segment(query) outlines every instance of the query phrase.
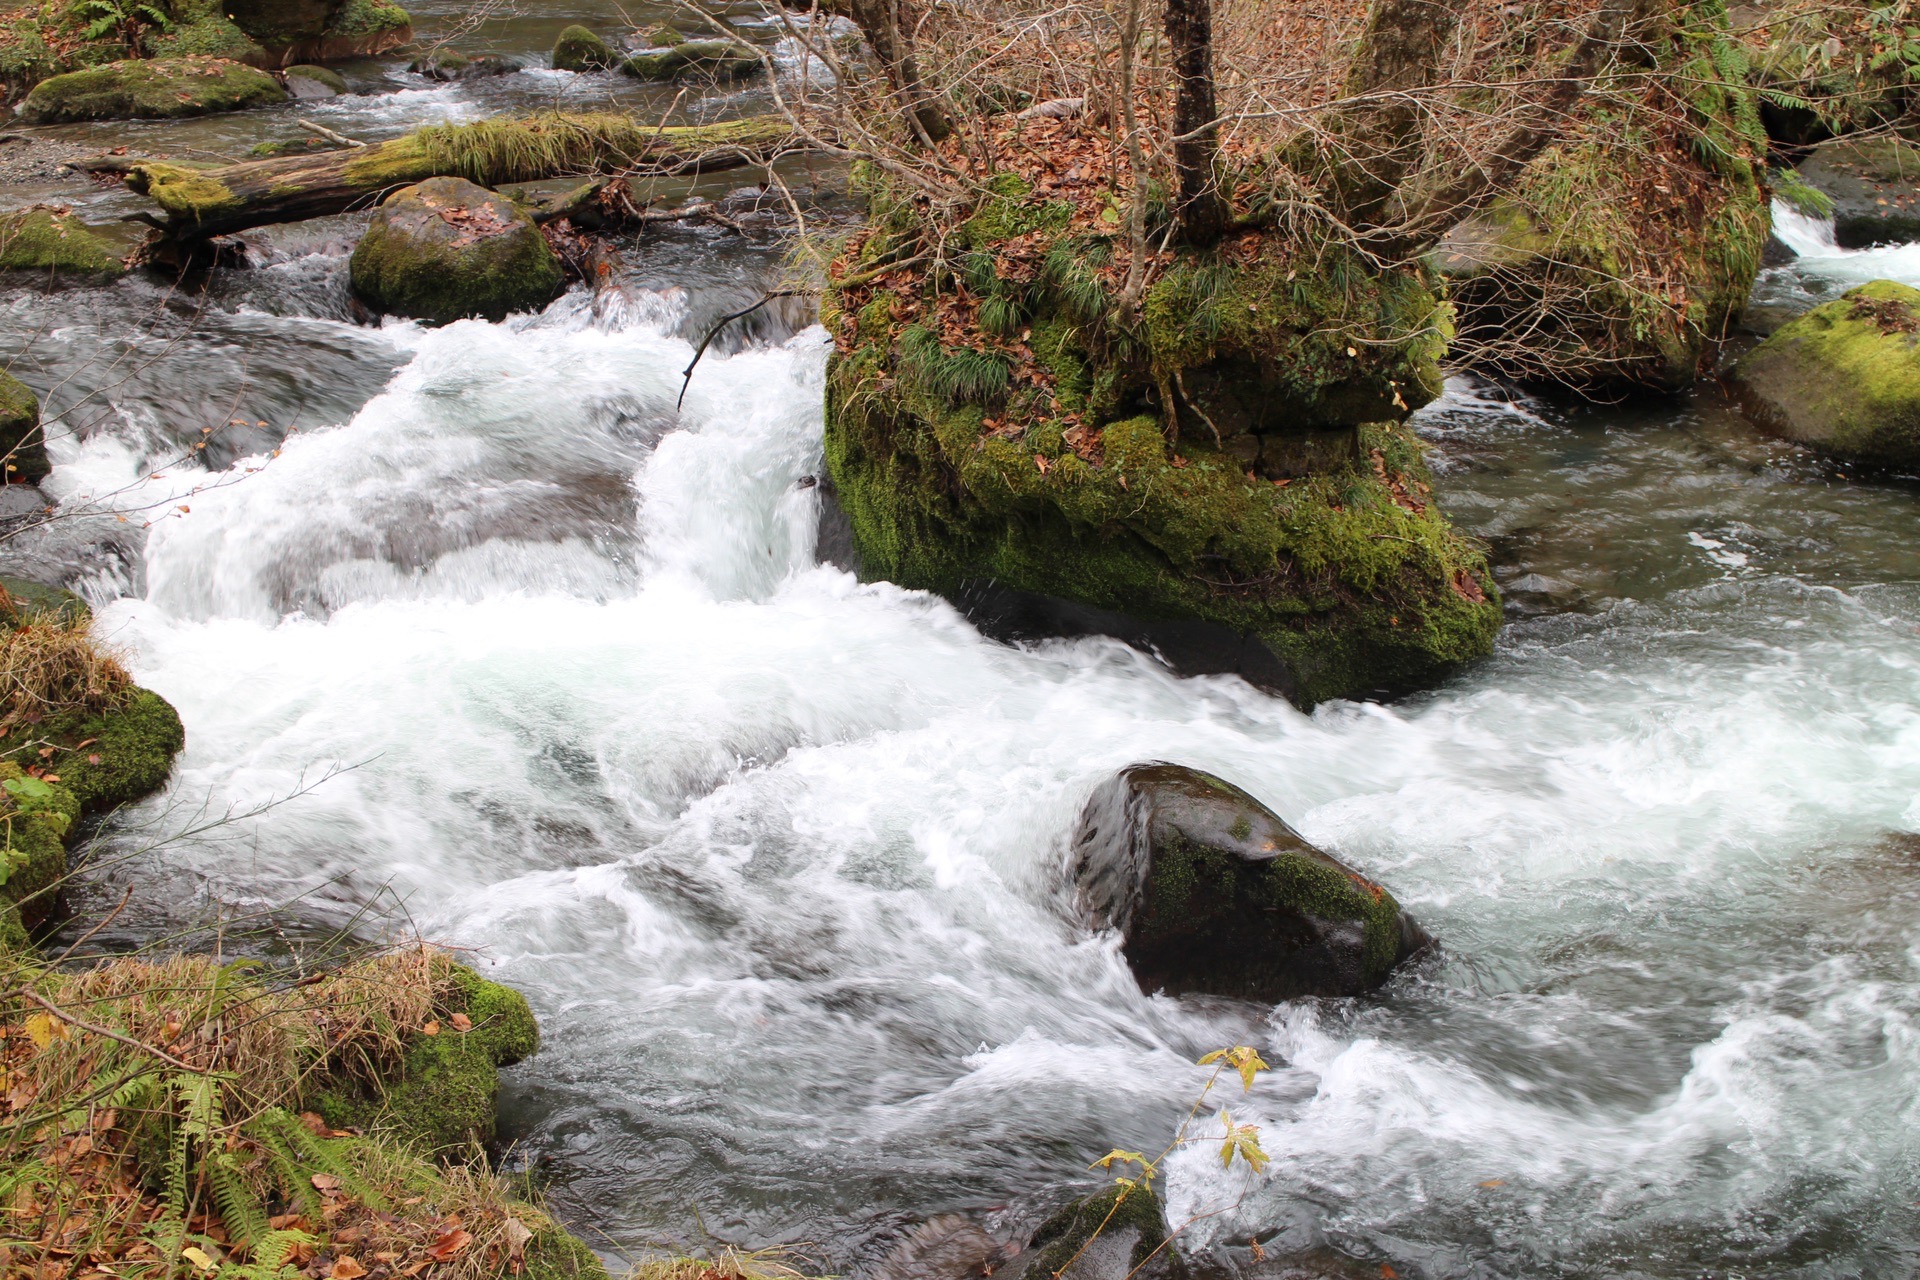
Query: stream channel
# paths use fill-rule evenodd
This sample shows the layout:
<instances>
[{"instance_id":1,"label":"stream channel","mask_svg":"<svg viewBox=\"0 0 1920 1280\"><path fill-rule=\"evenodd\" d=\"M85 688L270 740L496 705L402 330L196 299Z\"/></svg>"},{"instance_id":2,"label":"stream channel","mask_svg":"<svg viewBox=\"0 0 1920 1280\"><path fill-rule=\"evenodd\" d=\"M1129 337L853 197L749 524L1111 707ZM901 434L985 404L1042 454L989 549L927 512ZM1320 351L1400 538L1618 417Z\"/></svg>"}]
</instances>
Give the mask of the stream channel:
<instances>
[{"instance_id":1,"label":"stream channel","mask_svg":"<svg viewBox=\"0 0 1920 1280\"><path fill-rule=\"evenodd\" d=\"M360 221L350 216L247 235L250 262L193 296L148 279L0 293L0 356L48 402L55 497L99 510L8 546L8 571L70 583L98 607L99 628L183 715L189 738L168 793L120 819L78 903L82 916L134 891L113 938L128 946L225 915L300 936L418 928L530 996L546 1045L505 1079L509 1161L542 1170L554 1208L612 1258L660 1242L807 1243L822 1271L872 1276L903 1229L954 1210L1009 1236L1029 1227L1111 1147L1160 1150L1201 1087L1204 1051L1251 1042L1277 1069L1214 1100L1261 1127L1269 1172L1225 1171L1208 1144L1172 1156L1164 1181L1185 1241L1246 1274L1448 1277L1913 1276L1920 1251L1920 485L1853 474L1752 430L1710 386L1682 399L1599 405L1533 398L1461 379L1419 417L1451 516L1492 545L1509 615L1496 655L1422 696L1301 712L1232 678L1183 679L1115 641L995 643L937 598L858 580L816 557L825 333L798 312L765 314L702 361L678 410L681 372L711 318L750 302L783 268L780 241L697 227L630 241L616 285L501 324L354 324L344 277ZM1067 833L1087 793L1117 767L1149 758L1196 764L1248 787L1311 838L1388 885L1444 943L1444 960L1365 999L1255 1007L1143 996L1113 943L1075 928L1062 885ZM673 92L544 69L562 25L623 26L615 5L551 0L460 43L527 63L517 74L434 86L389 58L344 68L360 95L198 121L43 129L76 142L234 155L307 117L358 138L544 104L666 110ZM1763 276L1758 301L1791 312L1875 276L1920 281L1920 245L1846 254L1787 214L1780 230L1804 256ZM8 206L58 198L98 221L140 207L127 193L55 176L0 190ZM253 804L325 781L248 822L141 856L141 841L202 809ZM681 108L698 119L754 108L753 85ZM414 9L423 34L458 17L447 2Z\"/></svg>"}]
</instances>

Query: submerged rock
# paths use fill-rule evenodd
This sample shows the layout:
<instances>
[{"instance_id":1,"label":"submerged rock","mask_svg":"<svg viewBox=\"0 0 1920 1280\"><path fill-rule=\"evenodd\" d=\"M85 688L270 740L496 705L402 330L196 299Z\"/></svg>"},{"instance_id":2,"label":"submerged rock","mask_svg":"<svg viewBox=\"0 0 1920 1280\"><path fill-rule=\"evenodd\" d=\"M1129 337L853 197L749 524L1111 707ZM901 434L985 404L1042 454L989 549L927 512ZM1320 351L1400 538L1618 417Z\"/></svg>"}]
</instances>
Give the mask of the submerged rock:
<instances>
[{"instance_id":1,"label":"submerged rock","mask_svg":"<svg viewBox=\"0 0 1920 1280\"><path fill-rule=\"evenodd\" d=\"M49 474L51 465L45 449L38 399L30 389L9 374L0 371L0 458L4 459L5 482L37 482Z\"/></svg>"},{"instance_id":2,"label":"submerged rock","mask_svg":"<svg viewBox=\"0 0 1920 1280\"><path fill-rule=\"evenodd\" d=\"M251 66L228 59L189 57L174 59L128 60L52 77L37 84L17 109L22 120L34 124L122 118L180 118L273 104L288 100L287 92L272 76Z\"/></svg>"},{"instance_id":3,"label":"submerged rock","mask_svg":"<svg viewBox=\"0 0 1920 1280\"><path fill-rule=\"evenodd\" d=\"M433 80L445 82L514 73L520 69L519 64L499 55L483 55L471 57L453 50L437 50L414 60L407 70Z\"/></svg>"},{"instance_id":4,"label":"submerged rock","mask_svg":"<svg viewBox=\"0 0 1920 1280\"><path fill-rule=\"evenodd\" d=\"M1271 1002L1310 996L1353 996L1379 986L1398 964L1432 943L1386 890L1305 841L1257 799L1217 777L1184 766L1156 763L1125 768L1090 797L1074 835L1075 879L1081 905L1095 927L1120 931L1125 956L1144 990L1219 995Z\"/></svg>"},{"instance_id":5,"label":"submerged rock","mask_svg":"<svg viewBox=\"0 0 1920 1280\"><path fill-rule=\"evenodd\" d=\"M309 64L288 67L283 74L289 91L295 98L301 100L328 98L348 93L348 85L340 75L328 68Z\"/></svg>"},{"instance_id":6,"label":"submerged rock","mask_svg":"<svg viewBox=\"0 0 1920 1280\"><path fill-rule=\"evenodd\" d=\"M1784 325L1735 364L1729 380L1744 409L1759 425L1792 440L1850 460L1901 466L1920 464L1920 290L1887 280L1860 286Z\"/></svg>"},{"instance_id":7,"label":"submerged rock","mask_svg":"<svg viewBox=\"0 0 1920 1280\"><path fill-rule=\"evenodd\" d=\"M1843 138L1821 144L1797 168L1802 180L1832 201L1835 242L1843 248L1864 248L1875 244L1920 240L1920 148L1894 135L1863 138Z\"/></svg>"},{"instance_id":8,"label":"submerged rock","mask_svg":"<svg viewBox=\"0 0 1920 1280\"><path fill-rule=\"evenodd\" d=\"M511 313L541 307L558 293L564 280L559 259L525 209L507 198L457 177L436 177L398 191L382 204L350 259L350 278L356 294L379 310L442 324L473 315L497 321Z\"/></svg>"},{"instance_id":9,"label":"submerged rock","mask_svg":"<svg viewBox=\"0 0 1920 1280\"><path fill-rule=\"evenodd\" d=\"M1010 1280L1148 1280L1182 1280L1187 1269L1168 1241L1170 1233L1159 1197L1145 1186L1115 1186L1071 1203L1047 1219L1035 1233L1028 1248L995 1274Z\"/></svg>"},{"instance_id":10,"label":"submerged rock","mask_svg":"<svg viewBox=\"0 0 1920 1280\"><path fill-rule=\"evenodd\" d=\"M758 57L734 42L721 39L687 40L633 55L620 64L626 74L648 81L666 81L692 76L705 76L717 79L741 78L759 70L762 64Z\"/></svg>"},{"instance_id":11,"label":"submerged rock","mask_svg":"<svg viewBox=\"0 0 1920 1280\"><path fill-rule=\"evenodd\" d=\"M620 58L604 40L590 29L577 24L565 28L557 38L552 53L551 64L555 69L579 72L610 70L619 65Z\"/></svg>"}]
</instances>

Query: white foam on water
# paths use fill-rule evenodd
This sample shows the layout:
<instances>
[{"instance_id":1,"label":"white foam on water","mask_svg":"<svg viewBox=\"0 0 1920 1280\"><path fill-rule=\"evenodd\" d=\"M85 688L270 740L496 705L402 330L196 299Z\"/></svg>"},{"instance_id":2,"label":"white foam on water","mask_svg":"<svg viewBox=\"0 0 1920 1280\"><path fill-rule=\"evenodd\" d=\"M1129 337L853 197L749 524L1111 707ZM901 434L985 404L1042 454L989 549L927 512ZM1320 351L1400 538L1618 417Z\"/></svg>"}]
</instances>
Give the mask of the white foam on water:
<instances>
[{"instance_id":1,"label":"white foam on water","mask_svg":"<svg viewBox=\"0 0 1920 1280\"><path fill-rule=\"evenodd\" d=\"M690 1205L725 1239L815 1238L842 1257L872 1224L1041 1194L1114 1145L1157 1151L1204 1080L1201 1051L1248 1039L1283 1068L1250 1095L1218 1099L1263 1129L1274 1172L1248 1186L1204 1144L1172 1158L1171 1204L1197 1244L1298 1223L1357 1248L1410 1252L1436 1273L1538 1275L1644 1253L1678 1223L1723 1258L1744 1229L1795 1247L1800 1224L1895 1213L1920 1157L1911 902L1874 842L1920 808L1920 609L1906 596L1841 591L1762 573L1508 638L1500 655L1430 696L1391 707L1334 704L1307 716L1230 678L1182 680L1121 645L1095 640L1017 648L986 641L942 601L814 564L824 333L702 362L676 410L688 343L667 336L671 299L596 306L577 295L538 317L407 331L414 359L349 422L298 436L259 474L205 494L147 541L148 596L104 608L100 620L189 726L172 794L222 804L283 794L330 764L358 766L259 820L248 841L177 846L139 873L144 898L281 904L338 923L381 894L532 996L548 1047L514 1078L528 1144L585 1179L560 1202L623 1241L689 1227ZM1113 944L1077 928L1062 885L1067 833L1089 789L1119 765L1164 757L1221 772L1394 889L1445 941L1449 963L1375 1001L1263 1010L1143 996ZM1702 534L1685 554L1727 552Z\"/></svg>"}]
</instances>

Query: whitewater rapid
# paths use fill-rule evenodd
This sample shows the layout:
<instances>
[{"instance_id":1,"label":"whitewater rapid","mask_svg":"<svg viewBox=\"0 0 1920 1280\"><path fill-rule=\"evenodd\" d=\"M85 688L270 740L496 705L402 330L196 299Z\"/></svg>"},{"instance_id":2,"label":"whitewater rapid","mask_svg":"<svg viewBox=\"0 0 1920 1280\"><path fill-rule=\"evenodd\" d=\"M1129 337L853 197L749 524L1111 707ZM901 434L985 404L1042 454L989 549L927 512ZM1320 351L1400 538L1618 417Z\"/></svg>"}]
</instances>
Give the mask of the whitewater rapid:
<instances>
[{"instance_id":1,"label":"whitewater rapid","mask_svg":"<svg viewBox=\"0 0 1920 1280\"><path fill-rule=\"evenodd\" d=\"M1915 1248L1920 1166L1920 864L1920 573L1891 538L1914 517L1909 491L1837 490L1728 427L1669 421L1641 433L1456 386L1423 420L1441 448L1441 494L1470 526L1529 562L1499 654L1430 694L1393 705L1333 703L1308 716L1231 678L1178 679L1144 655L1099 639L1013 647L983 639L944 602L817 564L823 331L704 360L675 410L689 347L671 294L592 304L576 293L537 317L356 332L315 317L284 318L399 369L361 408L224 469L148 472L159 446L121 427L53 441L61 493L159 509L133 570L93 581L101 629L183 714L189 742L157 813L258 802L344 770L246 827L103 870L103 895L133 883L141 929L267 911L304 929L420 930L530 995L546 1047L508 1077L507 1120L521 1161L550 1171L556 1204L613 1254L654 1240L811 1241L832 1271L859 1271L907 1224L954 1209L1015 1232L1112 1146L1158 1151L1203 1082L1200 1053L1244 1040L1277 1066L1250 1095L1218 1099L1263 1130L1272 1172L1251 1182L1199 1145L1169 1161L1170 1211L1195 1246L1261 1239L1274 1254L1325 1246L1428 1275L1880 1274ZM1366 1000L1264 1008L1143 996L1111 942L1077 930L1061 887L1066 835L1087 792L1114 768L1168 758L1226 775L1396 893L1444 942L1446 962Z\"/></svg>"}]
</instances>

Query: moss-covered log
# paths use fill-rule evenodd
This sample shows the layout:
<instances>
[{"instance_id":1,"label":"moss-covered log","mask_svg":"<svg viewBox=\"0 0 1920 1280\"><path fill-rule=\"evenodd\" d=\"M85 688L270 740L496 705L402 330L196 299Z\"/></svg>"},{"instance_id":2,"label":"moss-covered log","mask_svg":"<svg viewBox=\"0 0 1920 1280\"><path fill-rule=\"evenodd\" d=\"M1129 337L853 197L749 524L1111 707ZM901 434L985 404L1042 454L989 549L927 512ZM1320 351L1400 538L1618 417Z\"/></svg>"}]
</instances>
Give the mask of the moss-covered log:
<instances>
[{"instance_id":1,"label":"moss-covered log","mask_svg":"<svg viewBox=\"0 0 1920 1280\"><path fill-rule=\"evenodd\" d=\"M161 205L171 239L186 240L228 234L257 226L335 214L374 204L389 191L437 176L459 176L484 186L606 171L669 174L716 171L766 162L795 144L795 135L782 119L759 118L696 126L657 126L622 114L557 114L430 127L366 148L244 162L212 169L194 169L162 162L137 163L126 174L127 185Z\"/></svg>"}]
</instances>

